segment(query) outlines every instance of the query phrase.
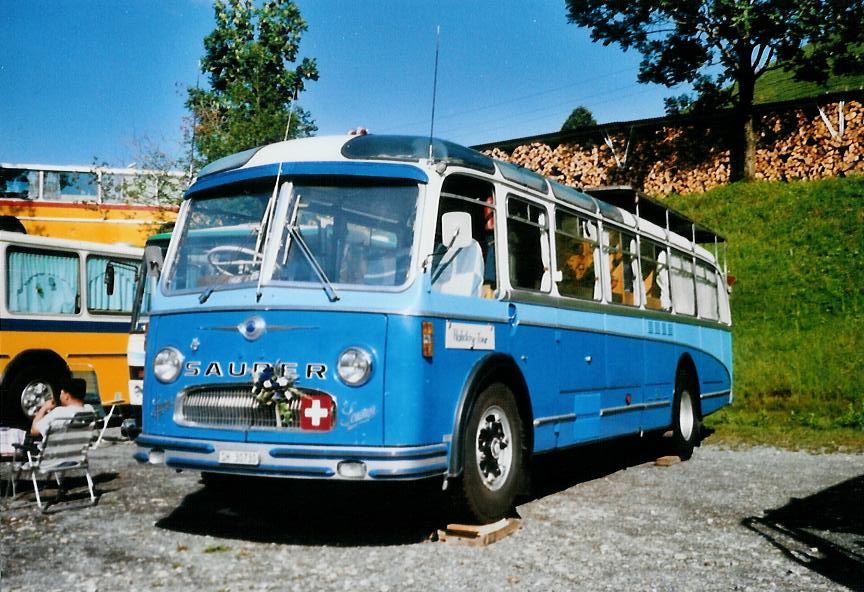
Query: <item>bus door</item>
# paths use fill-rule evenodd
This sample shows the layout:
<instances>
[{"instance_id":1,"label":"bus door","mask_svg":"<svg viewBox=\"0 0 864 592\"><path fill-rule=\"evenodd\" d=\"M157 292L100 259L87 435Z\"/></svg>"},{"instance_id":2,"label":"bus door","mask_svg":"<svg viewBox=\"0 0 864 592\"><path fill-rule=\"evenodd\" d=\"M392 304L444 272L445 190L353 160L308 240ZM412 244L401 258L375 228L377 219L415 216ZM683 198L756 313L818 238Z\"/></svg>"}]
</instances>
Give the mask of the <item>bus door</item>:
<instances>
[{"instance_id":1,"label":"bus door","mask_svg":"<svg viewBox=\"0 0 864 592\"><path fill-rule=\"evenodd\" d=\"M602 299L600 255L596 222L572 210L558 207L555 213L555 256L558 270L556 283L560 301L557 346L558 389L561 397L569 401L570 407L563 420L574 427L569 432L574 443L598 438L600 431L600 414L602 393L607 383L605 354L604 319L597 306ZM562 438L562 444L569 443Z\"/></svg>"},{"instance_id":2,"label":"bus door","mask_svg":"<svg viewBox=\"0 0 864 592\"><path fill-rule=\"evenodd\" d=\"M638 432L642 424L644 370L643 365L644 356L643 323L641 315L629 313L626 307L637 308L641 305L642 292L639 288L639 277L636 236L607 224L603 231L602 261L605 286L611 304L604 316L606 329L605 344L606 386L601 403L601 437L608 437Z\"/></svg>"}]
</instances>

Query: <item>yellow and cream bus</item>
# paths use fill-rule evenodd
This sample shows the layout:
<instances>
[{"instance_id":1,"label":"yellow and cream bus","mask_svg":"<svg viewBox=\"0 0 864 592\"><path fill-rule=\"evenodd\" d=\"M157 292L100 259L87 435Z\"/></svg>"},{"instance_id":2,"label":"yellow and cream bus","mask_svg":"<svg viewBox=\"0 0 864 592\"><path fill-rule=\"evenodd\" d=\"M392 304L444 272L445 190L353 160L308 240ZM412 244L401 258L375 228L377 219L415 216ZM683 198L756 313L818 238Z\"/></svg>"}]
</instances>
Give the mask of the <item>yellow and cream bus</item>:
<instances>
[{"instance_id":1,"label":"yellow and cream bus","mask_svg":"<svg viewBox=\"0 0 864 592\"><path fill-rule=\"evenodd\" d=\"M93 167L0 163L0 217L16 217L30 235L105 243L111 244L120 242L135 245L143 245L147 237L158 231L163 224L175 221L179 201L186 186L186 179L184 173L130 168Z\"/></svg>"},{"instance_id":2,"label":"yellow and cream bus","mask_svg":"<svg viewBox=\"0 0 864 592\"><path fill-rule=\"evenodd\" d=\"M87 380L88 398L101 400L103 405L129 405L126 353L130 316L135 294L135 274L144 249L122 244L110 244L33 236L25 233L0 231L0 384L0 426L25 427L43 401L58 394L59 379L70 373Z\"/></svg>"}]
</instances>

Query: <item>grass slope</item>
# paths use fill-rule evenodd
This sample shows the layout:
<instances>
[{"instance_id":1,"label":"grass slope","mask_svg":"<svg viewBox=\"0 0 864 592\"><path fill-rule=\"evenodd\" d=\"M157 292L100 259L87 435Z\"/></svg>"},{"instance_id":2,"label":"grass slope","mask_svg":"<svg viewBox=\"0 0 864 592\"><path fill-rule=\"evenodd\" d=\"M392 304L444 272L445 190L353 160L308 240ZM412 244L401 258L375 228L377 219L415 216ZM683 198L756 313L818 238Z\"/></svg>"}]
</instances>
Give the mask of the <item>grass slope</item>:
<instances>
[{"instance_id":1,"label":"grass slope","mask_svg":"<svg viewBox=\"0 0 864 592\"><path fill-rule=\"evenodd\" d=\"M757 80L754 97L757 104L790 100L809 97L817 97L823 94L834 92L858 90L864 89L864 75L855 75L832 77L823 85L807 82L799 82L794 80L791 74L782 70L777 70L766 73Z\"/></svg>"},{"instance_id":2,"label":"grass slope","mask_svg":"<svg viewBox=\"0 0 864 592\"><path fill-rule=\"evenodd\" d=\"M728 237L729 272L738 279L732 292L735 405L709 419L708 426L716 428L720 439L810 448L849 448L864 451L864 398L861 393L864 382L864 176L811 182L734 184L693 196L671 196L669 204Z\"/></svg>"}]
</instances>

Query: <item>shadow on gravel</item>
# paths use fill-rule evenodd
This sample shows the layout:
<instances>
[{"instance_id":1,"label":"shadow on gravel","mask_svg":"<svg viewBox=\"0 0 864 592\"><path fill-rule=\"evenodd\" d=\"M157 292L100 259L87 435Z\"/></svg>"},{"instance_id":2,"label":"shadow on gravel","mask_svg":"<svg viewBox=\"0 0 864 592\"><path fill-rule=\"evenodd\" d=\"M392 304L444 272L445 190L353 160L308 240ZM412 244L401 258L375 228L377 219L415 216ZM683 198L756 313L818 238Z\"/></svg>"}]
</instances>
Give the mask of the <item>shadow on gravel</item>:
<instances>
[{"instance_id":1,"label":"shadow on gravel","mask_svg":"<svg viewBox=\"0 0 864 592\"><path fill-rule=\"evenodd\" d=\"M562 451L545 454L535 458L532 467L532 485L530 495L522 501L530 501L558 493L580 483L604 477L623 469L654 461L661 456L672 454L670 441L653 434L643 438L631 437L588 445Z\"/></svg>"},{"instance_id":2,"label":"shadow on gravel","mask_svg":"<svg viewBox=\"0 0 864 592\"><path fill-rule=\"evenodd\" d=\"M156 522L156 527L184 533L278 544L345 546L373 546L412 544L424 541L435 531L446 526L448 520L440 479L430 479L423 482L385 483L360 483L265 479L250 477L233 478L216 475L207 480L208 485L186 496L169 515ZM583 447L570 451L544 455L534 460L531 493L522 502L538 499L567 489L575 485L653 460L668 453L667 444L658 438L634 438Z\"/></svg>"},{"instance_id":3,"label":"shadow on gravel","mask_svg":"<svg viewBox=\"0 0 864 592\"><path fill-rule=\"evenodd\" d=\"M416 483L356 483L269 479L243 477L234 479L221 479L186 496L178 507L156 523L157 527L185 533L269 543L307 545L350 546L374 546L412 544L424 541L436 529L442 526L441 481L437 479Z\"/></svg>"},{"instance_id":4,"label":"shadow on gravel","mask_svg":"<svg viewBox=\"0 0 864 592\"><path fill-rule=\"evenodd\" d=\"M792 498L790 502L781 508L766 510L762 517L748 517L741 522L744 526L760 535L785 554L788 558L833 581L854 590L864 591L864 483L864 474L836 485L805 498Z\"/></svg>"}]
</instances>

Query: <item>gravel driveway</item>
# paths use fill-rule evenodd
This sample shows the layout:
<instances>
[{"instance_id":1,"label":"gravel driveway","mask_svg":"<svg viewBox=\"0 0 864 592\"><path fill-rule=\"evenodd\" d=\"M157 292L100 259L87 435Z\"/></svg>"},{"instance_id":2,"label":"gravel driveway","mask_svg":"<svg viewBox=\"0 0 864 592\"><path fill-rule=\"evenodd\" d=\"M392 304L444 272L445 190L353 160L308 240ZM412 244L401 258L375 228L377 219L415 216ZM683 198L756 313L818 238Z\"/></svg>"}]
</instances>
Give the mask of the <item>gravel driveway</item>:
<instances>
[{"instance_id":1,"label":"gravel driveway","mask_svg":"<svg viewBox=\"0 0 864 592\"><path fill-rule=\"evenodd\" d=\"M660 452L633 440L543 458L537 461L532 497L518 507L523 528L495 544L479 548L429 541L429 535L447 522L438 510L440 482L415 485L252 481L219 490L203 487L197 474L140 466L132 460L133 444L113 441L93 453L91 463L101 497L97 507L80 507L86 500L86 487L75 488L71 502L56 507L54 514L38 515L29 492L4 505L0 524L0 591L101 590L500 590L864 590L864 454L817 455L766 448L731 450L705 443L689 461L662 468L652 462ZM62 565L55 561L62 554L79 557Z\"/></svg>"}]
</instances>

